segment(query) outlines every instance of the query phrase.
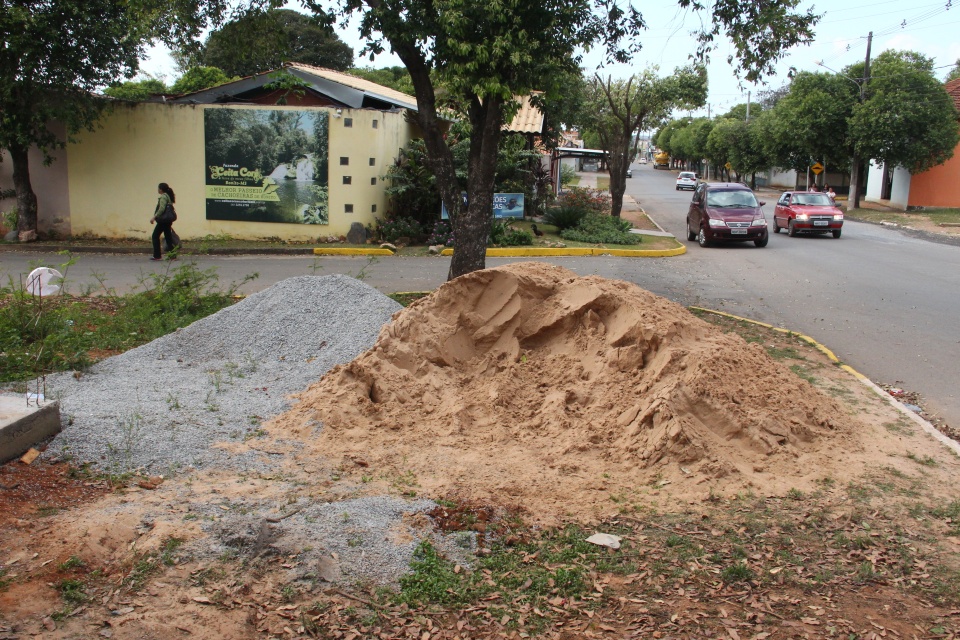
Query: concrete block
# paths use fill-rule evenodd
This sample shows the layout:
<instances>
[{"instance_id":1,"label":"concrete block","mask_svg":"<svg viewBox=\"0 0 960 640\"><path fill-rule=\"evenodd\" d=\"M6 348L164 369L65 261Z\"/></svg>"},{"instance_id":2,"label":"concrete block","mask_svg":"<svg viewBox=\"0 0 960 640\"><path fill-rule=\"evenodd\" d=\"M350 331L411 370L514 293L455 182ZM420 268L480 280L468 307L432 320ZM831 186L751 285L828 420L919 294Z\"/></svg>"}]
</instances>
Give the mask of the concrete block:
<instances>
[{"instance_id":1,"label":"concrete block","mask_svg":"<svg viewBox=\"0 0 960 640\"><path fill-rule=\"evenodd\" d=\"M19 457L31 447L60 432L62 428L58 403L50 402L38 407L32 402L28 407L24 395L2 395L0 399L0 464Z\"/></svg>"}]
</instances>

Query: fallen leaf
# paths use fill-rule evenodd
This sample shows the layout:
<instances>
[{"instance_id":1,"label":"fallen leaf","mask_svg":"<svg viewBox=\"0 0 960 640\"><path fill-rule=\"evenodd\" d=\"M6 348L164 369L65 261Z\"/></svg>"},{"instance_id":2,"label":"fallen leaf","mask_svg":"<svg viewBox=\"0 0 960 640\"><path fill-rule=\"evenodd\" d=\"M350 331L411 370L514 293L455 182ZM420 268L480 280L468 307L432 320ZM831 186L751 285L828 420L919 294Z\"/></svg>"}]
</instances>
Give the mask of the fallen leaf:
<instances>
[{"instance_id":1,"label":"fallen leaf","mask_svg":"<svg viewBox=\"0 0 960 640\"><path fill-rule=\"evenodd\" d=\"M194 597L191 599L195 602L202 604L214 604L209 598L202 596L197 596L199 597Z\"/></svg>"}]
</instances>

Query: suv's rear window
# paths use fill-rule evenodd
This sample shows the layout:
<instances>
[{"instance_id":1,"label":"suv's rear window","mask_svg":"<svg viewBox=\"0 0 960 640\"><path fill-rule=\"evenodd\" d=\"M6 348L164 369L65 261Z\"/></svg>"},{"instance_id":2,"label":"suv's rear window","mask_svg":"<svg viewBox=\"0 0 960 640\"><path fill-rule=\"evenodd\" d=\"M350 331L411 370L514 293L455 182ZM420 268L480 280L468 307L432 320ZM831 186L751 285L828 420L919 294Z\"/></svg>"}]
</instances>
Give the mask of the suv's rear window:
<instances>
[{"instance_id":1,"label":"suv's rear window","mask_svg":"<svg viewBox=\"0 0 960 640\"><path fill-rule=\"evenodd\" d=\"M688 178L695 179L696 175L693 173L685 172L683 172L679 174L679 178Z\"/></svg>"}]
</instances>

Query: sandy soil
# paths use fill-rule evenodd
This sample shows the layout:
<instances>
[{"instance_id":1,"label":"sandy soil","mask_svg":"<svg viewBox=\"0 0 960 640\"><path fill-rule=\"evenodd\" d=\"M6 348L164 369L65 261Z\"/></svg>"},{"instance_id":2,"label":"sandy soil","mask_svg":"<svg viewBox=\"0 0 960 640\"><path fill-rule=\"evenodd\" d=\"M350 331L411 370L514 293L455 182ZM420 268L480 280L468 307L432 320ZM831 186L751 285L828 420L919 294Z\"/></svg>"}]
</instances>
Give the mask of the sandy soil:
<instances>
[{"instance_id":1,"label":"sandy soil","mask_svg":"<svg viewBox=\"0 0 960 640\"><path fill-rule=\"evenodd\" d=\"M0 567L0 637L228 638L305 637L304 614L332 624L339 612L363 606L365 599L329 583L291 600L282 595L294 566L307 560L308 549L257 559L217 558L195 516L214 518L223 504L272 504L275 518L284 518L283 505L384 494L456 499L519 509L530 523L607 522L626 512L684 513L745 494L776 500L830 486L872 482L879 469L900 477L915 477L921 460L923 499L955 500L960 459L876 393L815 352L797 353L789 337L748 342L628 283L574 275L560 267L527 263L469 274L398 313L369 352L333 371L301 394L298 406L269 423L267 437L229 446L261 450L284 461L275 476L253 478L221 473L113 485L100 478L65 476L63 466L43 465L0 472ZM928 630L950 613L889 585L878 585L866 595L888 603L879 608L848 592L828 596L837 618L855 626L895 629L904 638L915 623ZM637 585L618 577L610 585L624 595L617 607L642 607L634 616L584 633L554 632L551 637L621 637L656 605L629 595ZM429 625L410 616L418 637L458 637L463 627L455 617ZM808 613L782 634L755 637L825 637ZM677 616L699 608L688 589L662 595ZM83 580L88 595L74 602L64 600L63 580ZM778 596L806 606L807 593L785 591ZM841 523L860 512L838 499ZM723 592L724 602L742 601L742 593ZM742 624L758 620L747 604ZM43 495L44 483L63 489ZM494 624L474 636L504 629Z\"/></svg>"}]
</instances>

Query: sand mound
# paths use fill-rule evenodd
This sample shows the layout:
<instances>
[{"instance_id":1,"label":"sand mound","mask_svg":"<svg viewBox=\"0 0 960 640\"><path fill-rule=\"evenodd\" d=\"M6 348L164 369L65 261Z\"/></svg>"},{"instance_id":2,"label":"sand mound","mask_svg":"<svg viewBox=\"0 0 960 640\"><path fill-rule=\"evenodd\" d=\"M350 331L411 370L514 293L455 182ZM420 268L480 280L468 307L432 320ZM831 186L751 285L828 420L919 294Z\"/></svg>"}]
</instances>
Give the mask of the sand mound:
<instances>
[{"instance_id":1,"label":"sand mound","mask_svg":"<svg viewBox=\"0 0 960 640\"><path fill-rule=\"evenodd\" d=\"M579 276L565 269L538 263L524 263L473 273L457 279L397 315L381 333L374 348L347 364L338 367L302 394L299 405L273 422L273 433L303 438L317 455L356 457L379 472L412 474L424 489L529 506L536 514L597 514L613 507L609 499L630 500L629 493L670 482L706 493L724 479L723 488L763 483L789 489L799 478L822 473L840 438L850 450L854 426L840 406L770 358L762 347L723 333L677 305L626 282ZM325 426L316 438L310 437L317 419Z\"/></svg>"}]
</instances>

